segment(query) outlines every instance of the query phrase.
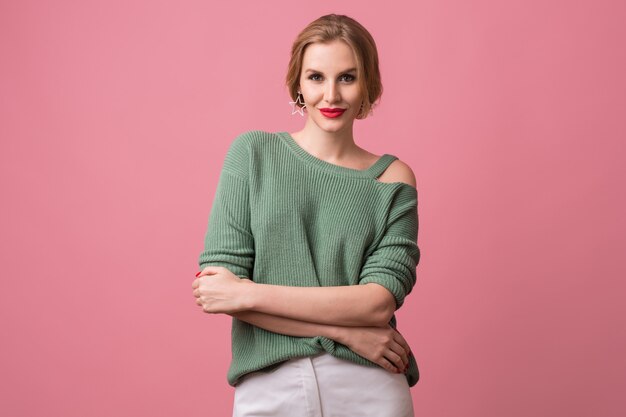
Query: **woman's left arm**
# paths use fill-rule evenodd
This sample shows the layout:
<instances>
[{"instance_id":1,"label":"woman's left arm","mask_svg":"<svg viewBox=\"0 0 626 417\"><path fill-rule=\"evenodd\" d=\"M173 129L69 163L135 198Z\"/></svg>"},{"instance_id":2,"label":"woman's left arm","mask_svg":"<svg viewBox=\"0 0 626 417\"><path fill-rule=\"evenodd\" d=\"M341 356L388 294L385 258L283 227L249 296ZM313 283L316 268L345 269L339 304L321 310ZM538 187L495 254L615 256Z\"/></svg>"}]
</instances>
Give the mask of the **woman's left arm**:
<instances>
[{"instance_id":1,"label":"woman's left arm","mask_svg":"<svg viewBox=\"0 0 626 417\"><path fill-rule=\"evenodd\" d=\"M381 326L388 323L396 310L401 307L406 296L410 293L416 282L416 268L420 258L420 251L417 244L418 223L417 208L417 190L413 185L407 183L398 186L394 194L390 207L384 234L374 250L365 259L359 275L358 285L314 287L299 287L259 284L248 286L247 306L250 310L317 323L347 326Z\"/></svg>"},{"instance_id":2,"label":"woman's left arm","mask_svg":"<svg viewBox=\"0 0 626 417\"><path fill-rule=\"evenodd\" d=\"M232 271L224 265L210 265L203 269L193 284L194 295L199 298L204 310L211 313L227 313L242 311L256 311L277 316L316 323L345 326L378 326L387 324L396 310L401 307L405 298L411 291L416 281L416 267L420 257L420 252L417 243L418 220L417 215L417 189L405 183L396 189L391 203L384 234L374 250L365 259L359 275L358 285L315 287L284 286L258 283L242 286L237 284L247 281L243 278L252 270Z\"/></svg>"},{"instance_id":3,"label":"woman's left arm","mask_svg":"<svg viewBox=\"0 0 626 417\"><path fill-rule=\"evenodd\" d=\"M238 277L226 268L218 266L208 266L202 270L201 275L193 284L194 294L201 299L204 310L211 313L227 313L242 311L254 311L314 323L344 326L382 326L389 322L393 314L403 303L406 296L411 292L416 280L416 267L420 257L420 252L417 243L417 197L415 188L405 185L399 187L391 207L385 233L375 249L365 260L359 276L359 285L312 287L287 286L258 283L247 285L250 281Z\"/></svg>"}]
</instances>

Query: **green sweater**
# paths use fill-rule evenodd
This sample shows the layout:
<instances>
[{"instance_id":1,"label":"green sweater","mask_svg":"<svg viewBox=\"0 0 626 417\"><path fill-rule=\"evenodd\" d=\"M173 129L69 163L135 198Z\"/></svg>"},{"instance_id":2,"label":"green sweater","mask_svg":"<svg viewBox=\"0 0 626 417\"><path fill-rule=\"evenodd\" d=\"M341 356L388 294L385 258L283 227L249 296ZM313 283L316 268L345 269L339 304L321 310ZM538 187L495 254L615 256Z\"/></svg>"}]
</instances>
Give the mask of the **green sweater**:
<instances>
[{"instance_id":1,"label":"green sweater","mask_svg":"<svg viewBox=\"0 0 626 417\"><path fill-rule=\"evenodd\" d=\"M215 265L226 267L234 274L261 283L289 286L335 286L356 285L374 282L386 288L394 295L398 309L414 286L420 254L417 244L417 191L413 186L400 182L386 183L376 180L397 157L386 153L368 169L358 170L340 166L319 159L302 149L287 132L272 133L256 130L242 133L231 143L223 164L209 217L204 249L199 256L199 266ZM325 351L337 357L363 365L380 366L351 351L348 347L325 337L295 337L271 332L234 318L232 322L232 359L227 377L228 383L233 387L244 374L255 371L267 371L292 358L312 355ZM410 387L416 384L420 375L415 360L411 355L407 379ZM396 328L395 314L389 324Z\"/></svg>"}]
</instances>

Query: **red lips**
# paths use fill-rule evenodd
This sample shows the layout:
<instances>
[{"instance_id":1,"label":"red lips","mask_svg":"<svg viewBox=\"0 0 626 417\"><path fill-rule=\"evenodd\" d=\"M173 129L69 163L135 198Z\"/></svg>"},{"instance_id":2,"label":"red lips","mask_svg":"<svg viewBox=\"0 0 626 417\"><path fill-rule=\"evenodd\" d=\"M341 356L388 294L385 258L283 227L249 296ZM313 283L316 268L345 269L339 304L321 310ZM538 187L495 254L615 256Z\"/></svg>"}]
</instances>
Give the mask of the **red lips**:
<instances>
[{"instance_id":1,"label":"red lips","mask_svg":"<svg viewBox=\"0 0 626 417\"><path fill-rule=\"evenodd\" d=\"M331 118L339 117L341 115L345 112L345 109L341 108L323 108L319 111L325 116Z\"/></svg>"}]
</instances>

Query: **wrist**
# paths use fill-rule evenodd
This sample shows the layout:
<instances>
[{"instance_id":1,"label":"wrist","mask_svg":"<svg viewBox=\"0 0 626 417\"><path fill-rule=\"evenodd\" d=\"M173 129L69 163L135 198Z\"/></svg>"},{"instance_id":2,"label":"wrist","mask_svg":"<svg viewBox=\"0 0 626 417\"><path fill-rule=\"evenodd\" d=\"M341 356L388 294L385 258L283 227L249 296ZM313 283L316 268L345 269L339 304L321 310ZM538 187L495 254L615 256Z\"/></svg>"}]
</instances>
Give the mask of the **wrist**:
<instances>
[{"instance_id":1,"label":"wrist","mask_svg":"<svg viewBox=\"0 0 626 417\"><path fill-rule=\"evenodd\" d=\"M350 332L350 328L345 326L328 326L328 329L326 337L344 345L348 345L349 336Z\"/></svg>"},{"instance_id":2,"label":"wrist","mask_svg":"<svg viewBox=\"0 0 626 417\"><path fill-rule=\"evenodd\" d=\"M242 311L251 311L255 309L256 305L256 296L258 284L250 280L246 280L246 281L241 290L242 292L242 307L243 307Z\"/></svg>"}]
</instances>

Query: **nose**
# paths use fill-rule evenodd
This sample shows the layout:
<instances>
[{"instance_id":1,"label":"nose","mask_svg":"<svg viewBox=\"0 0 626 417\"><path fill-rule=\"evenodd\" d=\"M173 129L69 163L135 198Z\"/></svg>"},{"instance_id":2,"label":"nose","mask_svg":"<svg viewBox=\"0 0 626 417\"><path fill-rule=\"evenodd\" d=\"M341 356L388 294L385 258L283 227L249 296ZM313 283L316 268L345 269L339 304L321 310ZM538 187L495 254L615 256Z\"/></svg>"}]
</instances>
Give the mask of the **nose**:
<instances>
[{"instance_id":1,"label":"nose","mask_svg":"<svg viewBox=\"0 0 626 417\"><path fill-rule=\"evenodd\" d=\"M331 103L339 100L340 99L339 94L339 90L336 83L333 81L329 81L326 87L325 91L324 98L326 102Z\"/></svg>"}]
</instances>

